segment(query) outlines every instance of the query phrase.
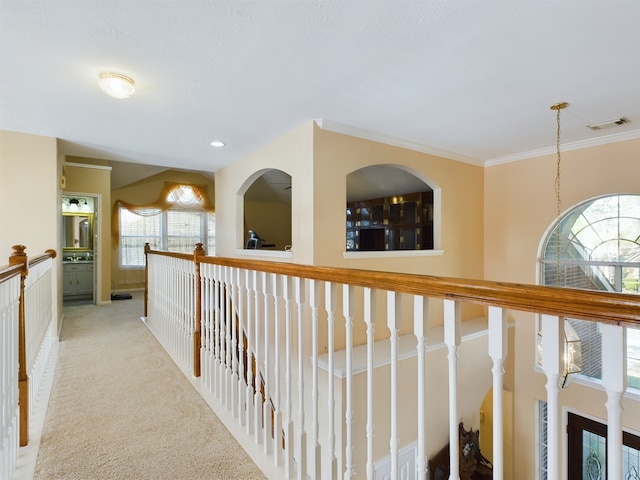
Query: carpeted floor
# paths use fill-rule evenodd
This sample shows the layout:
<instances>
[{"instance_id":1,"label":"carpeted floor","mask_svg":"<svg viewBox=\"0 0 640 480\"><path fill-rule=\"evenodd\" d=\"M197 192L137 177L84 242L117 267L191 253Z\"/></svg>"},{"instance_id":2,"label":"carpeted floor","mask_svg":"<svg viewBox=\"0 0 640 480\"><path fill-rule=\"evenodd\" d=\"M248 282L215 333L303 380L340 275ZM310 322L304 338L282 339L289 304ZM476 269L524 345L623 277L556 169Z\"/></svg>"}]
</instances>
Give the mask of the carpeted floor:
<instances>
[{"instance_id":1,"label":"carpeted floor","mask_svg":"<svg viewBox=\"0 0 640 480\"><path fill-rule=\"evenodd\" d=\"M116 301L107 306L84 305L65 307L65 318L60 339L60 352L37 461L35 480L87 480L118 479L157 480L260 479L265 477L238 444L140 320L143 309L139 294L131 300Z\"/></svg>"}]
</instances>

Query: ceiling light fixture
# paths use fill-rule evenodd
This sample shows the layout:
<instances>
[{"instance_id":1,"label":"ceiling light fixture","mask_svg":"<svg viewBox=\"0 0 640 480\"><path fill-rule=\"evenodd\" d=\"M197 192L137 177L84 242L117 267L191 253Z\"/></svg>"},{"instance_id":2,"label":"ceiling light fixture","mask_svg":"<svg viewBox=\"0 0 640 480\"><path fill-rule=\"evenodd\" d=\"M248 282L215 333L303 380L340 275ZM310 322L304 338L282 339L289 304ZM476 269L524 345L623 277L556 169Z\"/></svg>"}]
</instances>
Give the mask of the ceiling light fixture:
<instances>
[{"instance_id":1,"label":"ceiling light fixture","mask_svg":"<svg viewBox=\"0 0 640 480\"><path fill-rule=\"evenodd\" d=\"M121 74L109 72L104 72L99 75L99 85L103 92L114 98L122 99L130 97L135 91L135 83L131 78Z\"/></svg>"},{"instance_id":2,"label":"ceiling light fixture","mask_svg":"<svg viewBox=\"0 0 640 480\"><path fill-rule=\"evenodd\" d=\"M226 144L224 142L220 141L212 141L211 144L211 146L216 147L222 147Z\"/></svg>"}]
</instances>

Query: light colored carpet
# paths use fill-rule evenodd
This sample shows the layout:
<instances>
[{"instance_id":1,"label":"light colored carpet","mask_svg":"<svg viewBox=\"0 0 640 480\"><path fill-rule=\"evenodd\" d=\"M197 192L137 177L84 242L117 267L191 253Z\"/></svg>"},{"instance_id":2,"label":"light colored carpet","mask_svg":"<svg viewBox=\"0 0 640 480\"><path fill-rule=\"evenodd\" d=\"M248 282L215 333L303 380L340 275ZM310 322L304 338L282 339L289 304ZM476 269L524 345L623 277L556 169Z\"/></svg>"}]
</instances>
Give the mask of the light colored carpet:
<instances>
[{"instance_id":1,"label":"light colored carpet","mask_svg":"<svg viewBox=\"0 0 640 480\"><path fill-rule=\"evenodd\" d=\"M60 339L60 352L36 466L35 480L49 480L151 479L156 480L260 479L265 478L162 348L139 318L143 311L141 295L135 295L133 300L116 301L107 306L79 306L65 307L65 318Z\"/></svg>"}]
</instances>

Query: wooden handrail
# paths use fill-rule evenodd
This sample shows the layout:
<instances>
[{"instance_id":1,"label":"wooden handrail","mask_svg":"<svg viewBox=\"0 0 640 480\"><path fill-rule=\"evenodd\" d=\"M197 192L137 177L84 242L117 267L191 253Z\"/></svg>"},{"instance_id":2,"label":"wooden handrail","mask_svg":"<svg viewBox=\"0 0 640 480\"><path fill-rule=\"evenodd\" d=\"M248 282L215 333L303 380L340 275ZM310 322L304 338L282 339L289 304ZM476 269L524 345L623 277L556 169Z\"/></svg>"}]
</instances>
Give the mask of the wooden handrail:
<instances>
[{"instance_id":1,"label":"wooden handrail","mask_svg":"<svg viewBox=\"0 0 640 480\"><path fill-rule=\"evenodd\" d=\"M6 281L6 280L15 276L19 275L23 268L22 265L8 265L6 266L0 267L0 282Z\"/></svg>"},{"instance_id":2,"label":"wooden handrail","mask_svg":"<svg viewBox=\"0 0 640 480\"><path fill-rule=\"evenodd\" d=\"M640 328L640 296L638 295L524 284L423 275L328 267L318 267L285 263L206 256L198 256L199 262L318 280L438 298L443 298L534 313L541 313L636 328ZM194 258L190 255L148 250L150 253L174 256L181 258Z\"/></svg>"}]
</instances>

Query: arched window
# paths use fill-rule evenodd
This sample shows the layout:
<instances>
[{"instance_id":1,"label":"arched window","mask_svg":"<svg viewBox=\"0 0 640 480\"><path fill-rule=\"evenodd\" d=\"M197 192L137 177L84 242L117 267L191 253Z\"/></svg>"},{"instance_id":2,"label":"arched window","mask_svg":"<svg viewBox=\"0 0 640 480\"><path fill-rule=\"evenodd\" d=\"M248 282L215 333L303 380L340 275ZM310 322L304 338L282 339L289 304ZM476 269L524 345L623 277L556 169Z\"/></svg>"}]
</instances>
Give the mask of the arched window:
<instances>
[{"instance_id":1,"label":"arched window","mask_svg":"<svg viewBox=\"0 0 640 480\"><path fill-rule=\"evenodd\" d=\"M593 199L576 206L564 215L545 240L542 252L542 284L545 285L636 294L640 294L640 195L626 195L620 194ZM601 379L601 338L597 323L569 319L582 341L583 375ZM628 382L631 387L640 388L640 329L627 329Z\"/></svg>"},{"instance_id":2,"label":"arched window","mask_svg":"<svg viewBox=\"0 0 640 480\"><path fill-rule=\"evenodd\" d=\"M113 242L120 245L120 268L144 266L144 244L149 243L151 248L192 254L196 243L202 243L208 255L215 255L215 219L214 208L208 198L205 186L166 183L155 202L144 205L136 205L120 200L115 202L112 221Z\"/></svg>"}]
</instances>

